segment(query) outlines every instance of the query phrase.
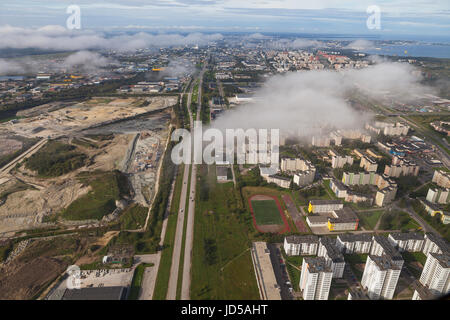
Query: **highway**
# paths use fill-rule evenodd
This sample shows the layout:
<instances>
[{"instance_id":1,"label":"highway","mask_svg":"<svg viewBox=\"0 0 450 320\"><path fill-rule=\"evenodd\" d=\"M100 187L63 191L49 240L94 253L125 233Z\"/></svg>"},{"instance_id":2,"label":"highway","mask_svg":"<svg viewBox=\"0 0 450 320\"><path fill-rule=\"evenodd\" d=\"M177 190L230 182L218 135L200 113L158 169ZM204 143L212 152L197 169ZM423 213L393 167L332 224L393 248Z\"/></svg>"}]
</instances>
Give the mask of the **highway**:
<instances>
[{"instance_id":1,"label":"highway","mask_svg":"<svg viewBox=\"0 0 450 320\"><path fill-rule=\"evenodd\" d=\"M189 172L191 167L190 164L185 164L183 178L183 183L180 197L179 210L177 218L177 222L175 234L174 246L173 250L171 267L167 293L166 298L168 300L176 300L176 295L177 287L181 253L182 248L183 232L186 204L188 189ZM189 112L191 127L193 123L190 108L192 93L194 85L192 83L190 90L188 94L187 104ZM183 101L182 96L180 101Z\"/></svg>"},{"instance_id":2,"label":"highway","mask_svg":"<svg viewBox=\"0 0 450 320\"><path fill-rule=\"evenodd\" d=\"M195 202L196 191L197 173L197 167L194 163L192 166L191 181L190 190L189 209L187 219L186 238L185 245L184 262L182 278L182 283L181 300L190 300L191 269L191 264L194 230ZM200 74L200 79L198 93L198 98L197 105L198 103L197 116L197 121L201 121L202 96L202 92L203 76L205 72L206 68L206 63ZM192 117L190 113L191 127L193 129Z\"/></svg>"}]
</instances>

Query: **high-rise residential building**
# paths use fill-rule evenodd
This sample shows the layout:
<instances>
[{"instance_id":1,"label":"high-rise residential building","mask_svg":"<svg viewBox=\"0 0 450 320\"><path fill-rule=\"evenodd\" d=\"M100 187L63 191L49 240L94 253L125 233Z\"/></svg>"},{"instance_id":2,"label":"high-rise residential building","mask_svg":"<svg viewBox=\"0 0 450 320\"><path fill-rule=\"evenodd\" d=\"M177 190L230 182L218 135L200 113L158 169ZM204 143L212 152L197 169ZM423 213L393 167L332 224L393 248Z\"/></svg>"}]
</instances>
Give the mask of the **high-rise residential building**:
<instances>
[{"instance_id":1,"label":"high-rise residential building","mask_svg":"<svg viewBox=\"0 0 450 320\"><path fill-rule=\"evenodd\" d=\"M354 185L375 185L378 176L379 175L374 172L360 172L356 173L350 172L344 172L343 175L342 179L342 183L349 186Z\"/></svg>"},{"instance_id":2,"label":"high-rise residential building","mask_svg":"<svg viewBox=\"0 0 450 320\"><path fill-rule=\"evenodd\" d=\"M312 235L307 235L303 236L289 236L285 237L284 242L284 247L283 245L285 251L288 256L309 255L316 255L318 250L319 240L318 236Z\"/></svg>"},{"instance_id":3,"label":"high-rise residential building","mask_svg":"<svg viewBox=\"0 0 450 320\"><path fill-rule=\"evenodd\" d=\"M372 242L372 234L338 234L336 241L336 245L341 252L347 254L366 254L370 253Z\"/></svg>"},{"instance_id":4,"label":"high-rise residential building","mask_svg":"<svg viewBox=\"0 0 450 320\"><path fill-rule=\"evenodd\" d=\"M426 198L426 200L432 203L445 204L449 203L450 201L450 189L448 188L435 188L431 187L428 191Z\"/></svg>"},{"instance_id":5,"label":"high-rise residential building","mask_svg":"<svg viewBox=\"0 0 450 320\"><path fill-rule=\"evenodd\" d=\"M379 235L375 235L372 239L373 239L371 248L370 255L377 256L388 256L392 262L402 268L404 261L402 256L394 246L389 242L388 238Z\"/></svg>"},{"instance_id":6,"label":"high-rise residential building","mask_svg":"<svg viewBox=\"0 0 450 320\"><path fill-rule=\"evenodd\" d=\"M306 171L310 170L314 167L310 161L308 160L303 159L299 158L282 158L281 161L280 168L282 172L289 171L293 172L300 171Z\"/></svg>"},{"instance_id":7,"label":"high-rise residential building","mask_svg":"<svg viewBox=\"0 0 450 320\"><path fill-rule=\"evenodd\" d=\"M352 165L354 161L353 157L348 155L344 156L339 155L339 154L332 150L330 150L329 153L331 156L331 162L332 168L342 168L347 164Z\"/></svg>"},{"instance_id":8,"label":"high-rise residential building","mask_svg":"<svg viewBox=\"0 0 450 320\"><path fill-rule=\"evenodd\" d=\"M293 181L295 184L301 187L309 185L313 183L315 178L316 170L314 167L312 170L306 171L300 171L294 174Z\"/></svg>"},{"instance_id":9,"label":"high-rise residential building","mask_svg":"<svg viewBox=\"0 0 450 320\"><path fill-rule=\"evenodd\" d=\"M393 233L389 234L388 239L389 241L395 248L401 252L407 251L408 252L421 252L425 241L423 235L415 232L409 233Z\"/></svg>"},{"instance_id":10,"label":"high-rise residential building","mask_svg":"<svg viewBox=\"0 0 450 320\"><path fill-rule=\"evenodd\" d=\"M323 257L318 257L314 258L310 257L303 258L302 268L299 286L303 294L303 300L327 300L330 290L333 273L331 268Z\"/></svg>"},{"instance_id":11,"label":"high-rise residential building","mask_svg":"<svg viewBox=\"0 0 450 320\"><path fill-rule=\"evenodd\" d=\"M445 252L449 252L450 251L450 247L447 241L442 238L432 233L426 233L424 237L425 240L424 245L422 251L426 256L430 253L437 253L441 254Z\"/></svg>"},{"instance_id":12,"label":"high-rise residential building","mask_svg":"<svg viewBox=\"0 0 450 320\"><path fill-rule=\"evenodd\" d=\"M445 188L450 188L450 172L447 172L443 170L436 170L434 173L432 180L432 182L437 184L439 186Z\"/></svg>"},{"instance_id":13,"label":"high-rise residential building","mask_svg":"<svg viewBox=\"0 0 450 320\"><path fill-rule=\"evenodd\" d=\"M371 300L386 299L392 299L395 291L400 274L401 268L386 255L379 256L369 255L366 262L361 284L367 291Z\"/></svg>"},{"instance_id":14,"label":"high-rise residential building","mask_svg":"<svg viewBox=\"0 0 450 320\"><path fill-rule=\"evenodd\" d=\"M395 199L397 192L397 186L390 186L381 190L377 191L375 198L375 204L380 207L382 207L390 203Z\"/></svg>"},{"instance_id":15,"label":"high-rise residential building","mask_svg":"<svg viewBox=\"0 0 450 320\"><path fill-rule=\"evenodd\" d=\"M378 165L376 161L372 158L366 155L365 155L361 158L360 167L363 168L365 171L370 172L376 172L378 167Z\"/></svg>"},{"instance_id":16,"label":"high-rise residential building","mask_svg":"<svg viewBox=\"0 0 450 320\"><path fill-rule=\"evenodd\" d=\"M318 255L320 257L324 257L327 263L331 267L333 274L333 278L342 278L343 276L345 265L344 257L335 244L335 241L327 237L322 237L319 242Z\"/></svg>"},{"instance_id":17,"label":"high-rise residential building","mask_svg":"<svg viewBox=\"0 0 450 320\"><path fill-rule=\"evenodd\" d=\"M347 300L370 300L370 299L366 291L360 288L350 288L349 291Z\"/></svg>"},{"instance_id":18,"label":"high-rise residential building","mask_svg":"<svg viewBox=\"0 0 450 320\"><path fill-rule=\"evenodd\" d=\"M419 281L423 285L427 287L435 295L442 295L448 293L450 290L450 255L448 252L443 254L435 253L429 253Z\"/></svg>"},{"instance_id":19,"label":"high-rise residential building","mask_svg":"<svg viewBox=\"0 0 450 320\"><path fill-rule=\"evenodd\" d=\"M430 300L435 299L435 297L431 291L426 287L422 285L419 281L415 281L413 284L413 286L414 292L411 300Z\"/></svg>"}]
</instances>

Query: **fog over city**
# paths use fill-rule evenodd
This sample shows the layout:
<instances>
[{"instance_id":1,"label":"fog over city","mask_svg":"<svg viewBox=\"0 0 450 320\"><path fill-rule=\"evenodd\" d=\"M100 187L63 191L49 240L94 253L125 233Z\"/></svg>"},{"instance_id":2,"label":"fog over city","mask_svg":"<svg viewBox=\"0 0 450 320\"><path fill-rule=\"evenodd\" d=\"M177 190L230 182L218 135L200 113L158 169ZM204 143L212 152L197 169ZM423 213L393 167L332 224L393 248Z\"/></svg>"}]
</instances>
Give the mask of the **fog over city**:
<instances>
[{"instance_id":1,"label":"fog over city","mask_svg":"<svg viewBox=\"0 0 450 320\"><path fill-rule=\"evenodd\" d=\"M32 48L46 50L77 50L100 49L114 50L124 52L153 47L159 48L172 46L193 45L203 45L222 38L222 34L209 34L193 33L185 35L177 34L153 34L142 32L131 34L117 34L108 36L102 33L88 30L81 30L71 31L61 26L51 25L35 29L29 28L14 27L9 25L0 26L0 36L2 40L0 43L0 49L23 49Z\"/></svg>"},{"instance_id":2,"label":"fog over city","mask_svg":"<svg viewBox=\"0 0 450 320\"><path fill-rule=\"evenodd\" d=\"M216 120L214 126L221 129L230 128L269 128L295 131L301 135L307 136L319 133L321 128L327 127L339 129L363 127L366 120L370 119L372 115L355 111L349 104L346 99L349 93L356 89L372 98L382 98L387 94L396 97L397 101L408 102L415 98L412 92L419 94L431 92L431 89L420 84L421 77L411 65L398 63L380 62L368 68L359 70L349 70L337 73L332 71L312 71L272 76L255 95L256 97L253 102L231 111Z\"/></svg>"}]
</instances>

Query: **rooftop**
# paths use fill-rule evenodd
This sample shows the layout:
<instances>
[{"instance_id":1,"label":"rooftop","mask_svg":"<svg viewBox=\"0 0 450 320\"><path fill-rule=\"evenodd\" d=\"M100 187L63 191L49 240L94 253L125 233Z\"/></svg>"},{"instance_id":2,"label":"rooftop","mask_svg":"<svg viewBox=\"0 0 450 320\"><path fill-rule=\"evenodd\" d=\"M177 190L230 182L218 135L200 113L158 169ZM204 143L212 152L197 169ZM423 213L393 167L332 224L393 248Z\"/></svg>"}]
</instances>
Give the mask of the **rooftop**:
<instances>
[{"instance_id":1,"label":"rooftop","mask_svg":"<svg viewBox=\"0 0 450 320\"><path fill-rule=\"evenodd\" d=\"M424 240L424 236L421 234L415 232L411 232L411 233L406 232L404 233L391 233L390 236L395 240Z\"/></svg>"},{"instance_id":2,"label":"rooftop","mask_svg":"<svg viewBox=\"0 0 450 320\"><path fill-rule=\"evenodd\" d=\"M318 236L312 235L306 235L302 236L288 236L284 239L289 243L295 244L306 243L318 243L319 241L319 240Z\"/></svg>"},{"instance_id":3,"label":"rooftop","mask_svg":"<svg viewBox=\"0 0 450 320\"><path fill-rule=\"evenodd\" d=\"M357 242L355 241L371 242L372 240L372 234L367 234L362 233L360 234L339 234L338 237L342 242Z\"/></svg>"},{"instance_id":4,"label":"rooftop","mask_svg":"<svg viewBox=\"0 0 450 320\"><path fill-rule=\"evenodd\" d=\"M308 271L311 273L327 272L331 273L332 271L331 266L328 265L324 257L305 257L303 260L305 264L307 264Z\"/></svg>"},{"instance_id":5,"label":"rooftop","mask_svg":"<svg viewBox=\"0 0 450 320\"><path fill-rule=\"evenodd\" d=\"M340 200L310 200L310 204L315 205L329 205L338 204L342 204L344 203Z\"/></svg>"},{"instance_id":6,"label":"rooftop","mask_svg":"<svg viewBox=\"0 0 450 320\"><path fill-rule=\"evenodd\" d=\"M368 258L369 258L377 265L380 270L401 270L401 269L398 265L394 263L389 255L385 255L379 256L369 255Z\"/></svg>"},{"instance_id":7,"label":"rooftop","mask_svg":"<svg viewBox=\"0 0 450 320\"><path fill-rule=\"evenodd\" d=\"M115 286L117 287L96 287L76 289L66 289L62 298L62 300L120 300L125 299L126 291L126 287L121 287Z\"/></svg>"}]
</instances>

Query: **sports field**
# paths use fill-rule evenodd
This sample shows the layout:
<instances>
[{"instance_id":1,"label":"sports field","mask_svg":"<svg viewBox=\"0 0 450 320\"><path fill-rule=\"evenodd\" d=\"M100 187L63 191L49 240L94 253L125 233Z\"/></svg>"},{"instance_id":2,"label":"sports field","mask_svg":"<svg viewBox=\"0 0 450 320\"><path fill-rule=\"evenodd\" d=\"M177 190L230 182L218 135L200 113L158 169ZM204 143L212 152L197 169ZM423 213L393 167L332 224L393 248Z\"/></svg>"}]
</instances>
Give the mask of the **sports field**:
<instances>
[{"instance_id":1,"label":"sports field","mask_svg":"<svg viewBox=\"0 0 450 320\"><path fill-rule=\"evenodd\" d=\"M282 225L283 223L277 204L274 200L251 200L252 207L254 212L257 225Z\"/></svg>"}]
</instances>

